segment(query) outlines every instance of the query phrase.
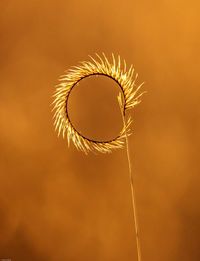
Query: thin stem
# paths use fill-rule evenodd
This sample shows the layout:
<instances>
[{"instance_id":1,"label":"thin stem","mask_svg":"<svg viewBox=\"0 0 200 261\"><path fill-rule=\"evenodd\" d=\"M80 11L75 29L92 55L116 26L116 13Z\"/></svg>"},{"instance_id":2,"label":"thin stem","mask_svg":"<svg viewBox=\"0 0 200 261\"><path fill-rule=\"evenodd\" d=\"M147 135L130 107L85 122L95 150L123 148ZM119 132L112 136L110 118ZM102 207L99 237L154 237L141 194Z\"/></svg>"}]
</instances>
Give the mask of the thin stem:
<instances>
[{"instance_id":1,"label":"thin stem","mask_svg":"<svg viewBox=\"0 0 200 261\"><path fill-rule=\"evenodd\" d=\"M126 150L128 163L129 169L129 176L131 192L132 202L133 215L136 238L137 254L137 260L139 261L143 260L141 258L141 251L139 235L139 228L137 216L136 203L135 191L133 179L132 168L130 156L129 145L128 137L127 132L125 132L126 144ZM122 100L121 93L118 97L118 100L122 117L124 126L126 125L125 120L125 116L123 112Z\"/></svg>"}]
</instances>

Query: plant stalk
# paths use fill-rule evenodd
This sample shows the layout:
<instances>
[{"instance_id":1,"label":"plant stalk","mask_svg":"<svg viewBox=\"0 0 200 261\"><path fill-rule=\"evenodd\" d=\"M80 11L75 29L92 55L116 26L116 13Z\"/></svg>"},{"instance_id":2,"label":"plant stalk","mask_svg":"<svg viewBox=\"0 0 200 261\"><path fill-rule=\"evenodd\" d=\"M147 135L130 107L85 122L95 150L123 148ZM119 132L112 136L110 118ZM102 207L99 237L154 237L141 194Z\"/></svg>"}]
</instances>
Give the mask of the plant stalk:
<instances>
[{"instance_id":1,"label":"plant stalk","mask_svg":"<svg viewBox=\"0 0 200 261\"><path fill-rule=\"evenodd\" d=\"M137 215L136 201L135 190L133 179L133 175L131 162L130 155L129 145L128 136L127 132L125 130L126 147L126 151L128 163L129 169L129 178L131 191L132 205L133 215L135 232L136 238L137 256L137 260L139 261L143 260L141 258L141 250L139 234L139 227ZM120 93L118 97L118 100L122 117L124 128L126 124L125 121L125 116L123 112L122 98L121 93Z\"/></svg>"}]
</instances>

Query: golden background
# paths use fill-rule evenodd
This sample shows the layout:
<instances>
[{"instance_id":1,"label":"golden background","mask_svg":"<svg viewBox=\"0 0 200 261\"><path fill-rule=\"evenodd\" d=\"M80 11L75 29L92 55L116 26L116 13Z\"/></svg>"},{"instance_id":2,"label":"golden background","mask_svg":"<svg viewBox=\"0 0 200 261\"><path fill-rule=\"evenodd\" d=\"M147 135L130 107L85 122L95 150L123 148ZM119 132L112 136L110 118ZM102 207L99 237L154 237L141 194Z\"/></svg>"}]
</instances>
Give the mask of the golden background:
<instances>
[{"instance_id":1,"label":"golden background","mask_svg":"<svg viewBox=\"0 0 200 261\"><path fill-rule=\"evenodd\" d=\"M40 261L90 261L123 261L136 260L136 245L134 235L127 161L125 150L119 150L111 154L85 155L75 149L73 145L68 149L66 140L58 139L54 131L50 104L57 79L65 70L83 60L89 60L88 55L104 52L109 58L111 53L119 54L126 60L128 65L133 64L139 74L138 83L146 82L144 88L148 93L143 96L141 104L131 111L134 121L132 126L134 134L130 137L131 157L134 169L142 254L142 261L200 261L200 221L199 190L200 178L199 157L200 109L199 105L200 89L199 64L200 60L199 49L200 44L199 1L131 1L98 1L87 0L83 1L11 0L0 0L0 7L0 183L0 258L10 258L14 261L19 260ZM111 81L96 78L86 80L75 89L71 100L70 113L77 127L88 136L102 137L115 136L121 127L121 120L116 97L118 90Z\"/></svg>"}]
</instances>

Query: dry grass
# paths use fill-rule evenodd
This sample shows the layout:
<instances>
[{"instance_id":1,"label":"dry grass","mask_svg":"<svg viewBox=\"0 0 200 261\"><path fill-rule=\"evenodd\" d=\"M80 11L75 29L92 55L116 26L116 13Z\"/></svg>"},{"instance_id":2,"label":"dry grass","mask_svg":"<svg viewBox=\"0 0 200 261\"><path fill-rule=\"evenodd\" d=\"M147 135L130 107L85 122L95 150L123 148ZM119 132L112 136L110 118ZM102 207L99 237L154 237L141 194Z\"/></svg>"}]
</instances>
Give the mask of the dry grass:
<instances>
[{"instance_id":1,"label":"dry grass","mask_svg":"<svg viewBox=\"0 0 200 261\"><path fill-rule=\"evenodd\" d=\"M60 78L60 82L56 87L53 104L54 104L53 110L55 110L54 119L55 129L58 130L58 135L62 134L64 139L67 134L68 146L72 140L77 149L81 150L87 154L90 151L96 151L104 153L113 151L113 149L122 148L126 142L126 146L127 156L129 168L129 178L131 191L134 225L136 237L137 253L138 261L141 261L141 252L139 236L139 227L137 218L135 193L132 170L129 148L128 136L130 135L130 126L132 121L130 116L126 121L126 111L141 102L139 99L143 93L138 94L139 89L140 89L142 85L141 83L137 88L135 83L137 78L137 73L134 77L134 70L132 66L126 72L126 62L123 63L123 68L121 68L121 60L119 56L117 62L116 61L114 55L112 55L112 64L108 60L104 53L102 58L97 54L98 61L91 57L90 57L92 61L85 61L81 63L81 65L74 67L68 71ZM119 135L114 139L107 141L99 141L90 139L84 136L75 129L69 117L68 110L68 100L72 89L82 80L93 75L104 75L114 80L123 92L118 94L118 100L123 121L123 127Z\"/></svg>"}]
</instances>

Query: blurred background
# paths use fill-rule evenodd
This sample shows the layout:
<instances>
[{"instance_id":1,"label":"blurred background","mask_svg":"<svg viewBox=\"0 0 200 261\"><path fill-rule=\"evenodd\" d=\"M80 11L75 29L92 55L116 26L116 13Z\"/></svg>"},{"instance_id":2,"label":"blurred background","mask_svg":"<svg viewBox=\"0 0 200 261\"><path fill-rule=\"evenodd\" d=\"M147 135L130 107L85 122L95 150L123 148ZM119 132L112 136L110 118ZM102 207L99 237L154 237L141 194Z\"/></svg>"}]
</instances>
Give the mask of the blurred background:
<instances>
[{"instance_id":1,"label":"blurred background","mask_svg":"<svg viewBox=\"0 0 200 261\"><path fill-rule=\"evenodd\" d=\"M53 125L51 109L52 95L59 76L67 69L81 61L89 59L88 55L105 52L110 60L112 52L124 58L129 66L132 64L139 75L137 83L145 82L143 89L148 92L142 98L142 103L130 112L134 120L132 127L133 135L129 138L131 159L133 164L142 253L142 261L200 261L200 219L199 192L200 176L199 158L200 108L199 104L200 88L199 66L200 62L199 48L200 42L199 1L131 1L104 1L36 0L28 1L0 0L0 7L0 171L0 258L10 258L14 261L22 260L37 261L82 261L86 260L107 261L129 261L136 260L136 245L134 233L126 151L118 150L110 154L91 154L87 156L75 149L73 145L68 149L67 141L57 137ZM115 137L123 125L116 97L120 89L111 80L103 77L84 79L73 91L70 98L69 114L77 129L87 136L102 139Z\"/></svg>"}]
</instances>

